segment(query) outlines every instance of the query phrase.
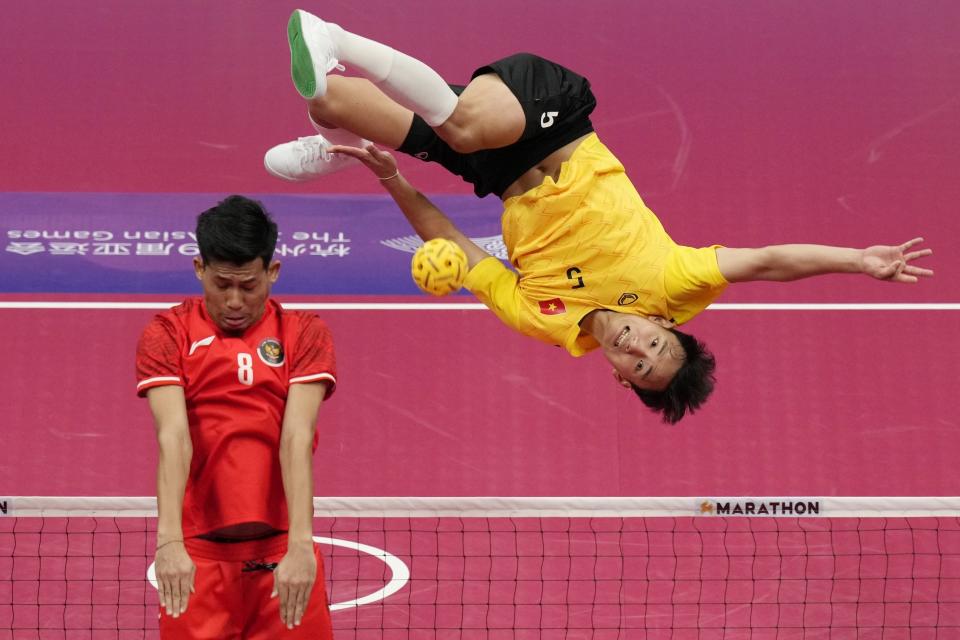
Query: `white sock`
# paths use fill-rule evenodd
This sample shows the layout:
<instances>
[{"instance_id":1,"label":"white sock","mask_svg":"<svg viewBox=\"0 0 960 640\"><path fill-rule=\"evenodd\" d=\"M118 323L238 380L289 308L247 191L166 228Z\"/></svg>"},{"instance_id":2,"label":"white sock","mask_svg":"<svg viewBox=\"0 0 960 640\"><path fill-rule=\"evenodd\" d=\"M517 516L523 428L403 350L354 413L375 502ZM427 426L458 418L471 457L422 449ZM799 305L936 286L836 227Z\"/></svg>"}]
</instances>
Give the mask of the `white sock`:
<instances>
[{"instance_id":1,"label":"white sock","mask_svg":"<svg viewBox=\"0 0 960 640\"><path fill-rule=\"evenodd\" d=\"M348 146L359 148L364 148L370 142L344 128L327 128L322 126L315 122L308 110L308 117L314 129L332 144Z\"/></svg>"},{"instance_id":2,"label":"white sock","mask_svg":"<svg viewBox=\"0 0 960 640\"><path fill-rule=\"evenodd\" d=\"M420 115L430 126L439 126L450 117L457 105L458 98L439 74L422 62L387 46L349 32L334 24L327 23L330 33L336 44L339 61L350 64L398 103Z\"/></svg>"}]
</instances>

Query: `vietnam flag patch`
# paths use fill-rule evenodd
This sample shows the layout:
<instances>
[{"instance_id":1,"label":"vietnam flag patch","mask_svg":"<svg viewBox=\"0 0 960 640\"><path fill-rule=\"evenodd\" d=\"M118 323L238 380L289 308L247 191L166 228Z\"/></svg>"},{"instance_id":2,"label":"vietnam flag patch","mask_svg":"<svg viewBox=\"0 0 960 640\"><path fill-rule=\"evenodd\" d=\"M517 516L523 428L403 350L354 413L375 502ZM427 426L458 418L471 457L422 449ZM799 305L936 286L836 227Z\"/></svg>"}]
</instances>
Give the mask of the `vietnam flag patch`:
<instances>
[{"instance_id":1,"label":"vietnam flag patch","mask_svg":"<svg viewBox=\"0 0 960 640\"><path fill-rule=\"evenodd\" d=\"M563 301L559 298L554 298L552 299L539 301L539 306L541 314L548 315L555 315L564 314L566 311Z\"/></svg>"}]
</instances>

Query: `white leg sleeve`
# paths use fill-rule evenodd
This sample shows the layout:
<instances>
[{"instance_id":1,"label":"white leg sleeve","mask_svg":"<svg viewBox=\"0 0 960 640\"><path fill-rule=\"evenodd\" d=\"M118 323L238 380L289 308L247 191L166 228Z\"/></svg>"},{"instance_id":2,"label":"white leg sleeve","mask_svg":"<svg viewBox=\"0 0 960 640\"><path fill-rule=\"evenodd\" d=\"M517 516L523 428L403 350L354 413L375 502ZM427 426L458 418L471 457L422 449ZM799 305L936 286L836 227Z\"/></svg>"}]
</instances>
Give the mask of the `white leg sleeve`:
<instances>
[{"instance_id":1,"label":"white leg sleeve","mask_svg":"<svg viewBox=\"0 0 960 640\"><path fill-rule=\"evenodd\" d=\"M434 70L422 62L382 44L343 30L337 25L328 23L328 27L337 47L338 58L341 62L350 64L396 102L418 114L431 126L438 126L447 120L456 108L458 97Z\"/></svg>"}]
</instances>

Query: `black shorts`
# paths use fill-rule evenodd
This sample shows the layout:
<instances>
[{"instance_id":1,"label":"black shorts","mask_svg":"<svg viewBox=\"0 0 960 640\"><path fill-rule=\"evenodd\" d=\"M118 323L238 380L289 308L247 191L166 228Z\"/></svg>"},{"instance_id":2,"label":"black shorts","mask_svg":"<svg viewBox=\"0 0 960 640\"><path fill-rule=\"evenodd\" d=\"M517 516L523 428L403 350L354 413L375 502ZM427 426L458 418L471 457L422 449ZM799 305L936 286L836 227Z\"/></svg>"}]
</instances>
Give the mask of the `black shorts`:
<instances>
[{"instance_id":1,"label":"black shorts","mask_svg":"<svg viewBox=\"0 0 960 640\"><path fill-rule=\"evenodd\" d=\"M500 197L506 189L522 175L556 150L593 131L589 116L597 104L587 79L557 64L531 54L519 53L477 69L471 77L495 72L519 100L526 119L524 131L518 141L506 147L461 154L450 148L423 119L415 115L412 125L399 151L429 162L436 162L473 185L478 197L493 193ZM450 85L459 96L464 86Z\"/></svg>"}]
</instances>

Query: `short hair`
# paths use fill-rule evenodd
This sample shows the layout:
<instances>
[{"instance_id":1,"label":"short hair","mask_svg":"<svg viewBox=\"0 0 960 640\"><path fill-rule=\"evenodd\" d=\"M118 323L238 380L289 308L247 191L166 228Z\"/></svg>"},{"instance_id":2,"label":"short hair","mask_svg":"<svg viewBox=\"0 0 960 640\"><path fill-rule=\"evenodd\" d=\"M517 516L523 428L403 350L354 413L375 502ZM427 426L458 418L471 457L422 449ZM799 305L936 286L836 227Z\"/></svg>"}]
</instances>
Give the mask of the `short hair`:
<instances>
[{"instance_id":1,"label":"short hair","mask_svg":"<svg viewBox=\"0 0 960 640\"><path fill-rule=\"evenodd\" d=\"M260 202L240 195L231 195L213 207L201 213L197 218L196 235L200 254L205 265L212 261L227 262L237 265L243 265L257 258L261 259L265 268L269 266L275 249L278 235L277 225Z\"/></svg>"},{"instance_id":2,"label":"short hair","mask_svg":"<svg viewBox=\"0 0 960 640\"><path fill-rule=\"evenodd\" d=\"M685 361L667 387L661 391L643 389L631 384L632 388L644 404L651 409L662 414L663 423L674 424L681 420L687 412L693 413L702 406L715 388L715 358L707 349L704 343L692 336L671 328L670 331L676 335L685 352Z\"/></svg>"}]
</instances>

